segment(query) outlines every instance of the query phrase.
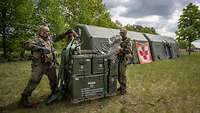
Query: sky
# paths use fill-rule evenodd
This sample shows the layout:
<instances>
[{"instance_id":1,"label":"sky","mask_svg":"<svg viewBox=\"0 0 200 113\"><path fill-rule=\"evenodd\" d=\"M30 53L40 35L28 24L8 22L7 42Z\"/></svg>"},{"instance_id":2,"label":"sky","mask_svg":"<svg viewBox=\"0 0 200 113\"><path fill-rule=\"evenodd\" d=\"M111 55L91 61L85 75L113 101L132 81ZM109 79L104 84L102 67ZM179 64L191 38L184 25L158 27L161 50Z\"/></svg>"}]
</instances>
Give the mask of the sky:
<instances>
[{"instance_id":1,"label":"sky","mask_svg":"<svg viewBox=\"0 0 200 113\"><path fill-rule=\"evenodd\" d=\"M177 26L178 20L181 14L182 14L182 10L187 4L191 2L199 6L200 9L200 0L104 0L104 4L105 4L107 10L110 12L112 21L116 21L117 20L124 25L129 24L134 25L132 24L139 25L150 27L154 27L158 33L162 35L174 37L175 39L175 31L177 30Z\"/></svg>"}]
</instances>

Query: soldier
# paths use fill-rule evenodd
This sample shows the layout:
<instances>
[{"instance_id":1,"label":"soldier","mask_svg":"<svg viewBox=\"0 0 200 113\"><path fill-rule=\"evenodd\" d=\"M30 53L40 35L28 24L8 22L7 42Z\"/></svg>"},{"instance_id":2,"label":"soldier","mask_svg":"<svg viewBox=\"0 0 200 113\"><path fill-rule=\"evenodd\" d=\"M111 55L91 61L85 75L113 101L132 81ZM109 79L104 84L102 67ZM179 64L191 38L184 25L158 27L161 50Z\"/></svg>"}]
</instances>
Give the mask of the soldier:
<instances>
[{"instance_id":1,"label":"soldier","mask_svg":"<svg viewBox=\"0 0 200 113\"><path fill-rule=\"evenodd\" d=\"M53 45L53 42L57 41L64 38L67 35L71 33L66 32L53 36L49 36L49 30L48 26L41 26L38 31L38 36L32 39L27 41L24 45L25 49L30 50L31 50L32 56L32 62L31 66L32 70L31 77L29 81L22 94L21 93L22 96L19 102L19 105L25 107L30 107L33 105L29 102L28 98L32 93L39 83L43 75L46 74L48 77L49 82L51 89L51 93L49 96L49 97L56 93L57 89L57 81L56 70L55 66L56 60L54 52L55 52L55 49Z\"/></svg>"},{"instance_id":2,"label":"soldier","mask_svg":"<svg viewBox=\"0 0 200 113\"><path fill-rule=\"evenodd\" d=\"M121 95L127 94L126 93L127 91L126 90L127 86L126 83L127 85L126 81L127 83L126 76L126 70L128 58L128 56L131 52L131 45L130 40L131 39L127 38L127 30L125 28L121 28L120 31L121 41L119 50L118 57L119 62L118 63L118 79L120 86L118 89L118 92L119 90Z\"/></svg>"}]
</instances>

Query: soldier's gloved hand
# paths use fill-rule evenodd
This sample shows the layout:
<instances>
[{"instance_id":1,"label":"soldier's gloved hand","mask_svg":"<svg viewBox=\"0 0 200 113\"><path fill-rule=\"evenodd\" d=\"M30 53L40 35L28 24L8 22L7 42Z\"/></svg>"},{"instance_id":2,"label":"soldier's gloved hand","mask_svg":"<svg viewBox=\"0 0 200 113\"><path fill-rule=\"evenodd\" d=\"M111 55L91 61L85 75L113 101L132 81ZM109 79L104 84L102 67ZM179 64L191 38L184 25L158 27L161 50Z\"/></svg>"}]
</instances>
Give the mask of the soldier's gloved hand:
<instances>
[{"instance_id":1,"label":"soldier's gloved hand","mask_svg":"<svg viewBox=\"0 0 200 113\"><path fill-rule=\"evenodd\" d=\"M50 50L44 47L41 47L41 52L44 54L49 54L50 52Z\"/></svg>"},{"instance_id":2,"label":"soldier's gloved hand","mask_svg":"<svg viewBox=\"0 0 200 113\"><path fill-rule=\"evenodd\" d=\"M34 47L34 51L35 50L39 51L44 54L49 54L50 52L50 50L44 47L35 45Z\"/></svg>"},{"instance_id":3,"label":"soldier's gloved hand","mask_svg":"<svg viewBox=\"0 0 200 113\"><path fill-rule=\"evenodd\" d=\"M36 46L37 50L41 51L43 54L49 54L50 52L50 50L44 47L37 46L37 48Z\"/></svg>"}]
</instances>

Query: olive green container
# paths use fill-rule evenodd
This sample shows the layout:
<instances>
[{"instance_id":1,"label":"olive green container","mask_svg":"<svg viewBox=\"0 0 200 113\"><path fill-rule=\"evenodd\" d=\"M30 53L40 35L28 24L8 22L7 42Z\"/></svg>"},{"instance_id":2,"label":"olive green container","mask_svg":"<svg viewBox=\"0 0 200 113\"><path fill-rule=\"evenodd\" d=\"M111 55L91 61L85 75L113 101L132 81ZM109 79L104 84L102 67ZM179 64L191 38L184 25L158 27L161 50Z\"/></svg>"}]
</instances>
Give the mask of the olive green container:
<instances>
[{"instance_id":1,"label":"olive green container","mask_svg":"<svg viewBox=\"0 0 200 113\"><path fill-rule=\"evenodd\" d=\"M102 74L97 74L99 75L90 75L76 76L72 76L70 79L69 85L69 89L71 100L73 103L77 103L82 101L91 100L104 97L107 92L107 87L105 83L107 81L107 77L106 76Z\"/></svg>"},{"instance_id":2,"label":"olive green container","mask_svg":"<svg viewBox=\"0 0 200 113\"><path fill-rule=\"evenodd\" d=\"M107 73L109 69L108 68L108 56L104 55L93 55L92 58L92 74L103 74Z\"/></svg>"},{"instance_id":3,"label":"olive green container","mask_svg":"<svg viewBox=\"0 0 200 113\"><path fill-rule=\"evenodd\" d=\"M92 55L88 54L84 55L74 55L70 58L69 69L70 69L69 72L71 75L78 75L76 76L81 75L79 76L86 75L90 75L92 70L91 69L91 65Z\"/></svg>"},{"instance_id":4,"label":"olive green container","mask_svg":"<svg viewBox=\"0 0 200 113\"><path fill-rule=\"evenodd\" d=\"M96 99L105 97L115 95L117 90L117 83L118 67L117 63L114 63L114 64L110 61L108 56L102 55L97 55L86 54L82 55L73 55L70 60L70 64L68 69L69 73L68 93L70 97L72 103L76 103L84 101Z\"/></svg>"}]
</instances>

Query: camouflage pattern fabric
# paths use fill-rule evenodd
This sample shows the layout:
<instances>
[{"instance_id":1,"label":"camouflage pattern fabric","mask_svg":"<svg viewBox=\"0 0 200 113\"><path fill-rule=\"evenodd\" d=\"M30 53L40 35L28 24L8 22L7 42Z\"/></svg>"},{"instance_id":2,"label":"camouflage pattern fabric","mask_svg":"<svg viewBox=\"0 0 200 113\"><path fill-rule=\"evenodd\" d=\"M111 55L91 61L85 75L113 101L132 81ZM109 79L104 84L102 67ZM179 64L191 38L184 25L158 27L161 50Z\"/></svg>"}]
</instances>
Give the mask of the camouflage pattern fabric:
<instances>
[{"instance_id":1,"label":"camouflage pattern fabric","mask_svg":"<svg viewBox=\"0 0 200 113\"><path fill-rule=\"evenodd\" d=\"M27 85L22 94L22 95L27 96L31 96L33 90L36 88L44 74L46 74L49 80L49 82L52 92L57 90L57 86L58 82L57 83L56 69L55 65L56 61L55 54L54 55L55 49L53 45L53 42L57 41L64 38L65 36L65 34L63 33L58 35L49 37L45 40L38 36L38 37L28 40L24 45L25 49L30 50L31 50L32 56L32 62L31 66L32 70L30 80L29 80ZM44 54L40 51L37 50L37 47L43 47L50 50L50 53L48 54Z\"/></svg>"},{"instance_id":2,"label":"camouflage pattern fabric","mask_svg":"<svg viewBox=\"0 0 200 113\"><path fill-rule=\"evenodd\" d=\"M128 38L124 39L126 40L121 40L121 41L120 45L123 50L124 51L121 51L118 55L119 62L118 63L118 80L120 85L120 89L119 87L121 93L126 93L127 83L126 74L126 70L128 58L127 58L128 56L131 52L131 46L130 39Z\"/></svg>"},{"instance_id":3,"label":"camouflage pattern fabric","mask_svg":"<svg viewBox=\"0 0 200 113\"><path fill-rule=\"evenodd\" d=\"M46 74L48 78L51 90L54 91L58 90L57 89L57 83L56 68L54 66L52 67L49 66L52 64L48 63L42 63L44 64L32 65L32 70L31 77L27 85L22 94L22 95L31 96L32 92L37 86L40 82L40 81L44 74Z\"/></svg>"}]
</instances>

